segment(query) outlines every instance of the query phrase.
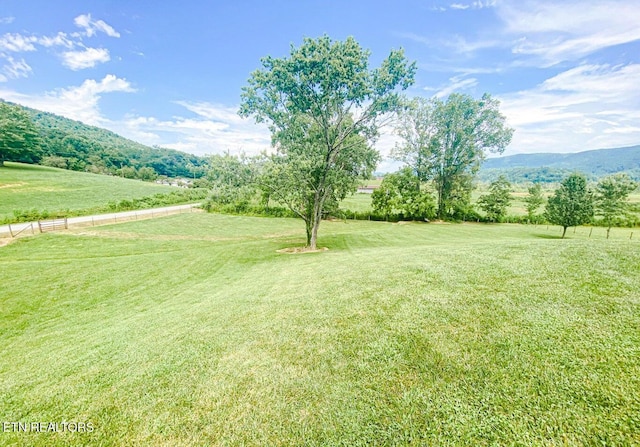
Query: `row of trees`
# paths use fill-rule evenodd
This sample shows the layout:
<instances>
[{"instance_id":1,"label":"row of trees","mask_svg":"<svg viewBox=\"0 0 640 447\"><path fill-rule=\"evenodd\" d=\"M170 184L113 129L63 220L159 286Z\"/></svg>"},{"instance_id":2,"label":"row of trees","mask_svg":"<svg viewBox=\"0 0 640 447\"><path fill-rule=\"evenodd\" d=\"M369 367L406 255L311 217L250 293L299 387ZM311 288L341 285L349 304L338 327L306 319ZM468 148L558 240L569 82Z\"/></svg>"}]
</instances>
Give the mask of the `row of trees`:
<instances>
[{"instance_id":1,"label":"row of trees","mask_svg":"<svg viewBox=\"0 0 640 447\"><path fill-rule=\"evenodd\" d=\"M528 188L528 194L524 199L528 222L547 222L563 226L563 238L567 228L592 222L594 217L598 216L607 228L607 239L611 228L617 220L626 217L629 211L628 197L639 185L626 174L617 174L603 178L596 184L594 189L590 189L584 176L580 174L572 174L566 177L548 200L544 196L539 182ZM419 181L410 168L405 168L395 173L386 175L380 187L374 191L372 198L372 206L375 213L385 218L394 217L415 220L427 220L438 217L432 189L427 183ZM487 220L493 222L502 222L507 216L507 211L512 201L511 184L503 175L490 184L487 193L479 197L477 204L484 213ZM538 214L538 210L546 203L543 214ZM472 206L466 212L468 217L472 215ZM457 197L453 200L467 200Z\"/></svg>"},{"instance_id":2,"label":"row of trees","mask_svg":"<svg viewBox=\"0 0 640 447\"><path fill-rule=\"evenodd\" d=\"M607 229L607 239L616 220L625 216L629 209L628 196L638 188L638 184L631 179L627 174L618 174L606 177L599 181L593 190L589 188L585 176L574 172L565 179L549 198L542 216L536 214L538 210L545 202L540 184L535 184L528 189L528 194L524 199L529 221L535 222L541 218L550 223L563 226L563 239L568 228L592 222L594 216L599 216ZM480 197L478 204L485 212L488 218L493 221L499 221L506 216L507 209L511 201L510 190L511 186L504 176L499 178L490 185L489 193Z\"/></svg>"}]
</instances>

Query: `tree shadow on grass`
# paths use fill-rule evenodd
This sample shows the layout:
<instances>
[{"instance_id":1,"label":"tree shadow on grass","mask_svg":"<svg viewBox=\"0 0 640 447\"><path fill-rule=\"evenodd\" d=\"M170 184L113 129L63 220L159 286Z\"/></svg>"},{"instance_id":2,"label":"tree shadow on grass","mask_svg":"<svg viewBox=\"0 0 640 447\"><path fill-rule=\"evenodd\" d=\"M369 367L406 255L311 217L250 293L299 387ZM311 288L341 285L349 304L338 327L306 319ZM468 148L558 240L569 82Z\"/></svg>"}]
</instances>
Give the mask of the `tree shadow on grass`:
<instances>
[{"instance_id":1,"label":"tree shadow on grass","mask_svg":"<svg viewBox=\"0 0 640 447\"><path fill-rule=\"evenodd\" d=\"M557 235L541 234L534 234L533 236L537 238L548 239L562 239L561 235ZM566 237L565 238L566 240Z\"/></svg>"}]
</instances>

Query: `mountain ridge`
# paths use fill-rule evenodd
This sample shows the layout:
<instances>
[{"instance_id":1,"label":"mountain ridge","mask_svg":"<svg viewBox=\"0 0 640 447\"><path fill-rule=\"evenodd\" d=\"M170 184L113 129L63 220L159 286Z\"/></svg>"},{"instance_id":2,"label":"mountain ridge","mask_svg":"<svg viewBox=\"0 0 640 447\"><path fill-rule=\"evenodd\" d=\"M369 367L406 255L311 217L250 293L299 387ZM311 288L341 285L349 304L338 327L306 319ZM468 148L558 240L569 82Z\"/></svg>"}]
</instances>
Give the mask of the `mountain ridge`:
<instances>
[{"instance_id":1,"label":"mountain ridge","mask_svg":"<svg viewBox=\"0 0 640 447\"><path fill-rule=\"evenodd\" d=\"M504 175L512 182L529 181L552 182L559 181L571 172L580 172L584 174L591 180L595 180L601 177L617 173L625 172L635 179L640 179L640 145L616 148L587 150L575 153L546 153L520 154L486 159L480 170L479 177L481 181L491 181L500 175Z\"/></svg>"}]
</instances>

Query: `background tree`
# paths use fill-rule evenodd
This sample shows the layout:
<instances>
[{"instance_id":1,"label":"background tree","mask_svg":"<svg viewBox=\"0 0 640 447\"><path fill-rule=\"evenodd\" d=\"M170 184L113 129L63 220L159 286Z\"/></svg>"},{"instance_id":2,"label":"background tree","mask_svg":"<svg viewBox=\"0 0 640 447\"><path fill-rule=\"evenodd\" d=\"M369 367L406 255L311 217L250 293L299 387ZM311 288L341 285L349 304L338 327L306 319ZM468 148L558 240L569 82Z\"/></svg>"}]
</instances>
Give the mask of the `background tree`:
<instances>
[{"instance_id":1,"label":"background tree","mask_svg":"<svg viewBox=\"0 0 640 447\"><path fill-rule=\"evenodd\" d=\"M485 211L487 218L494 222L500 222L506 215L507 209L511 202L511 194L510 196L511 183L505 178L507 177L501 175L498 179L491 183L488 194L481 196L478 201L480 207Z\"/></svg>"},{"instance_id":2,"label":"background tree","mask_svg":"<svg viewBox=\"0 0 640 447\"><path fill-rule=\"evenodd\" d=\"M590 222L593 217L594 211L592 194L588 189L585 177L579 174L572 174L562 182L560 186L549 199L546 206L545 216L548 221L553 224L563 226L562 238L564 238L568 227L576 226Z\"/></svg>"},{"instance_id":3,"label":"background tree","mask_svg":"<svg viewBox=\"0 0 640 447\"><path fill-rule=\"evenodd\" d=\"M435 203L431 194L422 189L422 183L410 168L406 167L396 173L388 174L384 177L380 187L375 190L372 195L372 207L374 212L388 219L391 216L401 214L403 219L420 220L428 220L435 217Z\"/></svg>"},{"instance_id":4,"label":"background tree","mask_svg":"<svg viewBox=\"0 0 640 447\"><path fill-rule=\"evenodd\" d=\"M422 180L433 180L437 194L438 206L437 216L441 219L451 217L457 208L464 208L464 204L458 206L455 199L468 197L470 193L471 183L470 179L476 174L487 152L502 153L511 140L514 130L506 126L506 119L499 111L499 102L486 93L480 100L475 100L468 95L451 94L445 102L437 98L425 99L415 98L401 114L397 131L403 142L394 150L394 157L409 164ZM469 194L464 193L467 188Z\"/></svg>"},{"instance_id":5,"label":"background tree","mask_svg":"<svg viewBox=\"0 0 640 447\"><path fill-rule=\"evenodd\" d=\"M256 194L255 175L255 169L250 160L243 155L237 156L228 154L220 155L217 154L210 157L209 164L209 170L206 176L209 186L211 190L209 199L213 204L222 205L234 204L237 209L245 208Z\"/></svg>"},{"instance_id":6,"label":"background tree","mask_svg":"<svg viewBox=\"0 0 640 447\"><path fill-rule=\"evenodd\" d=\"M540 207L544 202L544 198L542 194L542 189L540 183L536 183L528 188L528 195L523 199L525 203L525 207L527 211L529 221L531 222L535 221L536 217L535 214Z\"/></svg>"},{"instance_id":7,"label":"background tree","mask_svg":"<svg viewBox=\"0 0 640 447\"><path fill-rule=\"evenodd\" d=\"M379 155L369 145L377 136L379 127L389 115L400 107L401 103L397 89L405 89L413 83L416 66L408 63L402 50L392 51L379 68L369 69L369 54L351 36L343 42L332 41L327 35L317 39L306 39L299 48L292 47L289 57L279 59L268 57L262 59L262 68L252 73L247 86L243 88L240 116L254 116L256 122L268 122L276 152L272 155L262 183L263 188L268 189L305 221L307 233L307 245L312 249L316 249L318 229L326 204L356 190L358 177L371 174ZM280 178L274 177L273 172L279 173Z\"/></svg>"},{"instance_id":8,"label":"background tree","mask_svg":"<svg viewBox=\"0 0 640 447\"><path fill-rule=\"evenodd\" d=\"M18 106L10 104L0 100L0 166L4 166L4 160L23 161L33 163L37 162L40 158L41 154L40 145L40 136L28 113Z\"/></svg>"},{"instance_id":9,"label":"background tree","mask_svg":"<svg viewBox=\"0 0 640 447\"><path fill-rule=\"evenodd\" d=\"M606 177L600 180L596 187L595 196L596 213L602 217L604 222L607 227L607 239L609 238L610 230L613 225L616 218L623 216L627 213L629 205L627 201L629 194L636 190L638 186L627 174L618 174Z\"/></svg>"}]
</instances>

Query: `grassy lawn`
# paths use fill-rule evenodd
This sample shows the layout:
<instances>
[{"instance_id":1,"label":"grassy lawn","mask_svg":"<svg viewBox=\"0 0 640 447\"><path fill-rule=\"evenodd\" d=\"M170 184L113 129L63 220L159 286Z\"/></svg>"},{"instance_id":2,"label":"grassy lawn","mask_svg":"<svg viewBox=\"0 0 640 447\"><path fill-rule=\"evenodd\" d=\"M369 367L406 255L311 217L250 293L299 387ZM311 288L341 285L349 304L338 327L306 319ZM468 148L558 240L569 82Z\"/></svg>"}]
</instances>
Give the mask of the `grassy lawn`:
<instances>
[{"instance_id":1,"label":"grassy lawn","mask_svg":"<svg viewBox=\"0 0 640 447\"><path fill-rule=\"evenodd\" d=\"M276 250L304 243L304 230L300 220L191 214L24 238L0 249L3 277L0 296L0 420L30 422L89 421L95 429L90 433L0 433L0 445L292 445L638 445L640 439L640 234L629 240L629 230L614 229L610 241L583 228L560 241L558 227L462 224L392 224L376 222L322 222L319 244L330 249L322 253L280 254Z\"/></svg>"},{"instance_id":2,"label":"grassy lawn","mask_svg":"<svg viewBox=\"0 0 640 447\"><path fill-rule=\"evenodd\" d=\"M138 198L159 193L168 193L176 188L145 182L103 175L91 174L41 166L7 162L4 167L0 168L0 222L3 218L13 216L13 210L28 210L32 209L45 210L52 212L63 210L82 210L105 205L110 201Z\"/></svg>"}]
</instances>

